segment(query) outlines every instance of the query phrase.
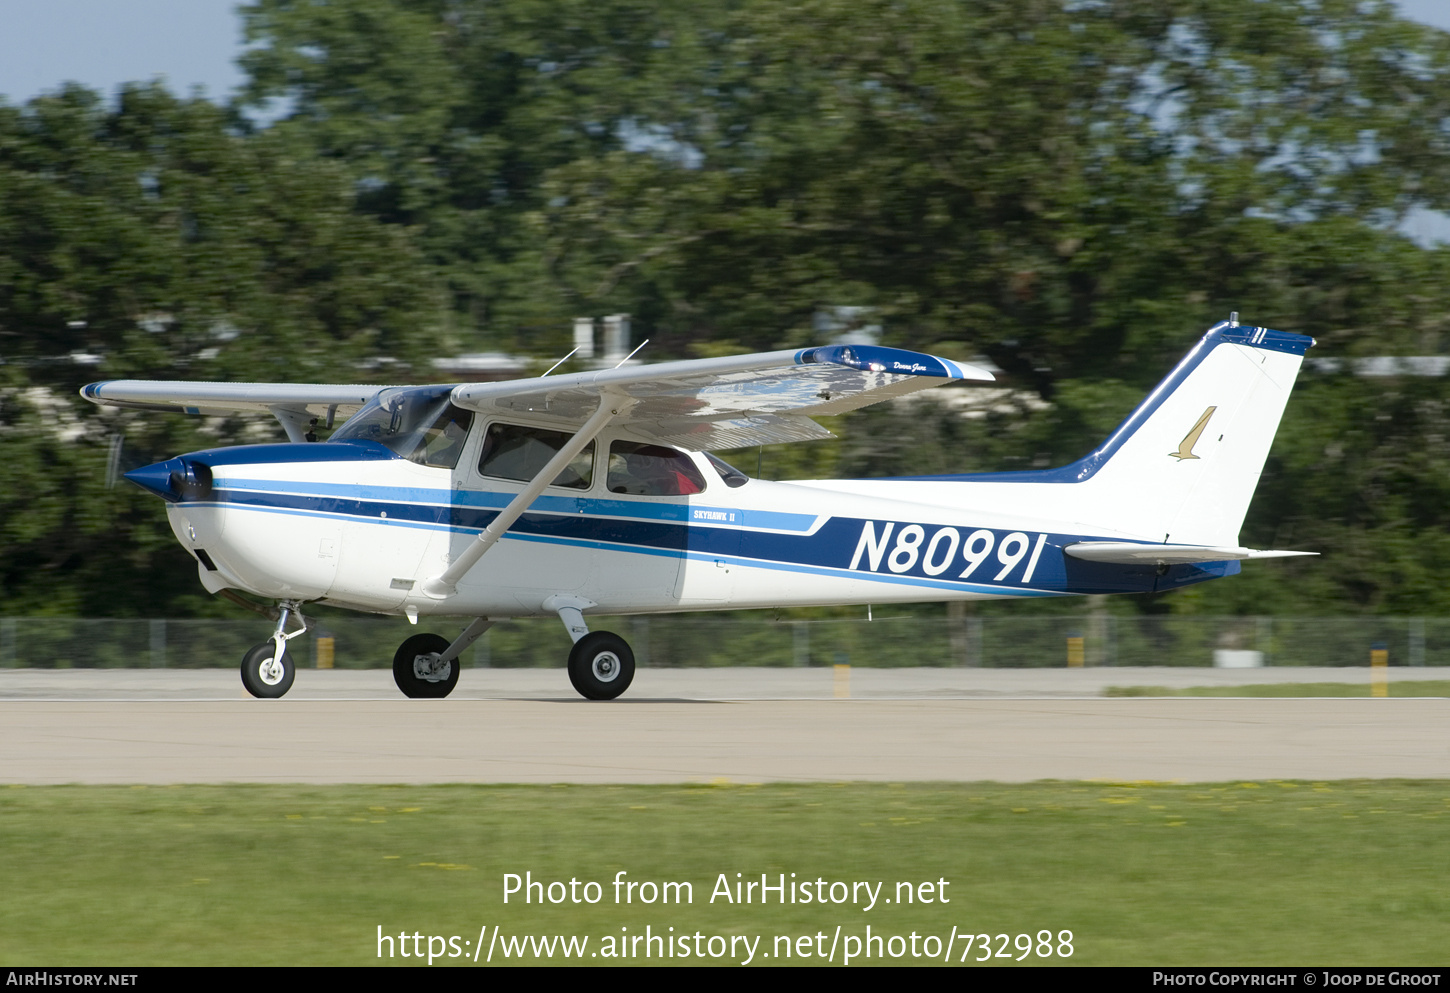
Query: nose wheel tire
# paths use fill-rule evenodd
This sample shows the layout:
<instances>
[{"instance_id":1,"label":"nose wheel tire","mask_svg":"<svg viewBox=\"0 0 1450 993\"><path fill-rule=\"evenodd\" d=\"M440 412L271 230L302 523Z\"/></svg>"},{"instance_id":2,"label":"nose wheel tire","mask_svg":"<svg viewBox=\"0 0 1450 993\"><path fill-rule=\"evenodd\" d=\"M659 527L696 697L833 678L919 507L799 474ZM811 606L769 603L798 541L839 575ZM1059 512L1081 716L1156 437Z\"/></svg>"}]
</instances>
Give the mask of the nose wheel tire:
<instances>
[{"instance_id":1,"label":"nose wheel tire","mask_svg":"<svg viewBox=\"0 0 1450 993\"><path fill-rule=\"evenodd\" d=\"M274 659L275 643L271 638L251 648L244 657L240 671L243 685L252 696L260 698L281 698L291 687L295 677L295 666L291 655L285 648L280 660Z\"/></svg>"},{"instance_id":2,"label":"nose wheel tire","mask_svg":"<svg viewBox=\"0 0 1450 993\"><path fill-rule=\"evenodd\" d=\"M411 698L442 698L448 696L457 684L459 676L459 660L455 659L445 663L438 662L438 658L449 646L450 642L441 636L426 633L415 635L404 641L397 651L393 661L393 673L395 682L404 695Z\"/></svg>"},{"instance_id":3,"label":"nose wheel tire","mask_svg":"<svg viewBox=\"0 0 1450 993\"><path fill-rule=\"evenodd\" d=\"M633 679L635 664L633 653L622 637L606 631L596 631L586 635L576 642L569 656L568 670L572 685L583 696L592 700L605 700L617 698L628 688Z\"/></svg>"}]
</instances>

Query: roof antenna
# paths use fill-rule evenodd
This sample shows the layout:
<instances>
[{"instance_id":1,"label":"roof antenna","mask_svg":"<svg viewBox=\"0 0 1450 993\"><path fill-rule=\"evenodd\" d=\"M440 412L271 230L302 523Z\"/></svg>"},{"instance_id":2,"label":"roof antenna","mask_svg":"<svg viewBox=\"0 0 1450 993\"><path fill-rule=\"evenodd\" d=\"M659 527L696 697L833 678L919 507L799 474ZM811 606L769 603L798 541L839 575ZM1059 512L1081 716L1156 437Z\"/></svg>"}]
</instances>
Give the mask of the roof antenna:
<instances>
[{"instance_id":1,"label":"roof antenna","mask_svg":"<svg viewBox=\"0 0 1450 993\"><path fill-rule=\"evenodd\" d=\"M570 358L579 351L581 346L577 346L547 370L540 378L546 377Z\"/></svg>"},{"instance_id":2,"label":"roof antenna","mask_svg":"<svg viewBox=\"0 0 1450 993\"><path fill-rule=\"evenodd\" d=\"M1230 316L1229 323L1231 327L1239 327L1239 316L1237 311L1233 311Z\"/></svg>"},{"instance_id":3,"label":"roof antenna","mask_svg":"<svg viewBox=\"0 0 1450 993\"><path fill-rule=\"evenodd\" d=\"M649 343L650 339L646 339L632 351L613 368L617 369L620 368Z\"/></svg>"}]
</instances>

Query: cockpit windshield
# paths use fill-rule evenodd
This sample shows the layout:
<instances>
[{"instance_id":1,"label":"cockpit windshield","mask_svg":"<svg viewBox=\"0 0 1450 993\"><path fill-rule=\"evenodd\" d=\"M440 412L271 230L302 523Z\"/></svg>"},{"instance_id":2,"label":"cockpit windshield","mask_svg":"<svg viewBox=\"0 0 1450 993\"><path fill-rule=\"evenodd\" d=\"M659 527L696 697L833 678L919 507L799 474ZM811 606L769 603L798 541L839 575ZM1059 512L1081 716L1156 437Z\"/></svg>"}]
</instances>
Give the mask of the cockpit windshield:
<instances>
[{"instance_id":1,"label":"cockpit windshield","mask_svg":"<svg viewBox=\"0 0 1450 993\"><path fill-rule=\"evenodd\" d=\"M401 456L421 464L452 469L456 466L473 419L473 413L452 405L450 401L451 387L438 386L386 390L370 401L329 438L329 442L366 440L379 442Z\"/></svg>"}]
</instances>

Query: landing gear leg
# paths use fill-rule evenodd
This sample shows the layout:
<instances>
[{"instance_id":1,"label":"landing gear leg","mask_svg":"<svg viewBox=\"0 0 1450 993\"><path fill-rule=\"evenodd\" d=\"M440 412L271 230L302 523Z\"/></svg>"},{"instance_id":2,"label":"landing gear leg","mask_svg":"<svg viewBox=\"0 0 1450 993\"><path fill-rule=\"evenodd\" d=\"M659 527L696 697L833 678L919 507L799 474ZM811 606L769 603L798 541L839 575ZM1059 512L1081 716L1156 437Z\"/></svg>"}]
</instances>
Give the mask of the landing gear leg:
<instances>
[{"instance_id":1,"label":"landing gear leg","mask_svg":"<svg viewBox=\"0 0 1450 993\"><path fill-rule=\"evenodd\" d=\"M568 670L571 683L578 693L590 700L608 700L620 696L631 684L635 669L634 655L626 641L614 633L605 631L589 632L581 611L596 605L592 602L572 597L554 596L544 602L545 608L557 612L575 643L568 660Z\"/></svg>"},{"instance_id":2,"label":"landing gear leg","mask_svg":"<svg viewBox=\"0 0 1450 993\"><path fill-rule=\"evenodd\" d=\"M440 636L432 634L421 634L410 637L398 649L393 662L393 672L396 685L409 698L441 698L449 695L458 682L459 674L458 656L496 622L482 617L476 619L451 643Z\"/></svg>"},{"instance_id":3,"label":"landing gear leg","mask_svg":"<svg viewBox=\"0 0 1450 993\"><path fill-rule=\"evenodd\" d=\"M259 698L281 698L291 687L295 677L295 666L286 644L292 639L306 632L307 626L298 601L286 600L279 603L279 614L272 638L255 646L243 657L240 673L243 685L250 694ZM287 631L289 622L296 622L296 630Z\"/></svg>"}]
</instances>

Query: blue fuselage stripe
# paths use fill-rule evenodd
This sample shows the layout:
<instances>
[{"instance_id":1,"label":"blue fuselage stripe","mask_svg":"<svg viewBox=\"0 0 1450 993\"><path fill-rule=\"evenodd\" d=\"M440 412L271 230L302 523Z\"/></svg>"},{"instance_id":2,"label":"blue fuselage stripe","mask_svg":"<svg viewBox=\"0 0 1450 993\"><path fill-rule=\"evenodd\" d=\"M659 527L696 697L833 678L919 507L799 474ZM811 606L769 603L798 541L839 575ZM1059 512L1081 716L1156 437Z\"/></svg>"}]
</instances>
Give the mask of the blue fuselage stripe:
<instances>
[{"instance_id":1,"label":"blue fuselage stripe","mask_svg":"<svg viewBox=\"0 0 1450 993\"><path fill-rule=\"evenodd\" d=\"M685 522L694 521L780 531L808 532L817 520L817 515L692 504L552 495L545 494L530 504L530 512L595 515L646 520ZM426 487L410 487L268 480L226 480L225 490L264 494L268 496L329 497L346 501L371 501L388 504L412 504L437 508L443 504L456 508L501 510L512 501L514 493L480 490L454 490Z\"/></svg>"},{"instance_id":2,"label":"blue fuselage stripe","mask_svg":"<svg viewBox=\"0 0 1450 993\"><path fill-rule=\"evenodd\" d=\"M997 556L972 564L959 560L926 573L926 554L899 553L895 560L886 548L873 556L860 552L868 529L884 543L888 524L898 537L912 524L827 516L815 531L793 533L645 518L642 513L630 519L580 512L539 511L537 504L510 526L509 539L733 563L741 566L914 586L927 590L977 592L1003 596L1042 596L1102 592L1141 592L1167 589L1237 572L1238 562L1172 566L1161 576L1152 565L1124 565L1088 562L1062 555L1065 545L1101 537L1049 533L1032 567L1030 582L1021 582L1028 568L1025 551L1010 568ZM236 488L229 483L214 492L213 500L238 509L316 517L378 525L477 534L496 518L499 510L480 506L490 494L466 491L447 494L457 501L446 505L370 499L366 496L385 489L400 493L403 488L351 487L352 496L323 496ZM946 525L916 526L925 534L914 547L926 552L931 536ZM1009 532L992 532L998 549L1003 547ZM676 512L691 509L685 504L653 504ZM651 504L629 502L630 511L638 514ZM626 501L586 501L597 508ZM967 525L957 525L960 534L969 533Z\"/></svg>"}]
</instances>

